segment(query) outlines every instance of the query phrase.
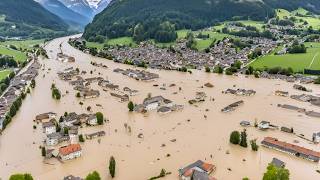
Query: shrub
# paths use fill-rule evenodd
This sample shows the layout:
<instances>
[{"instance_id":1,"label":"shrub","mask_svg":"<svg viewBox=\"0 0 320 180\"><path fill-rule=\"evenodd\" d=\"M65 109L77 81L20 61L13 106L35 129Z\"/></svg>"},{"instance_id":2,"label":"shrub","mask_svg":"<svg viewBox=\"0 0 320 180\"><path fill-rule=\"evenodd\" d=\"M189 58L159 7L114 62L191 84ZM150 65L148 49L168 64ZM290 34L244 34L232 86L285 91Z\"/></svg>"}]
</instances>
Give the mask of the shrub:
<instances>
[{"instance_id":1,"label":"shrub","mask_svg":"<svg viewBox=\"0 0 320 180\"><path fill-rule=\"evenodd\" d=\"M240 142L240 133L237 131L233 131L230 136L230 140L229 138L230 143L235 144L239 144Z\"/></svg>"}]
</instances>

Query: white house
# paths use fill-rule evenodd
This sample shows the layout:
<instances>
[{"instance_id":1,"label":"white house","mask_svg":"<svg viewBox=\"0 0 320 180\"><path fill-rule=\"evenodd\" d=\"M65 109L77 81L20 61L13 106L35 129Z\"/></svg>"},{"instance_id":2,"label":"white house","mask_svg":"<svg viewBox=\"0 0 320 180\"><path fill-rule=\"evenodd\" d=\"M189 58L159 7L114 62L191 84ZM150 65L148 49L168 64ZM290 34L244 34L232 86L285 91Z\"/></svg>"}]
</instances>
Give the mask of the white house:
<instances>
[{"instance_id":1,"label":"white house","mask_svg":"<svg viewBox=\"0 0 320 180\"><path fill-rule=\"evenodd\" d=\"M96 115L94 114L93 114L89 116L87 120L87 124L91 125L92 126L97 125L98 124Z\"/></svg>"},{"instance_id":2,"label":"white house","mask_svg":"<svg viewBox=\"0 0 320 180\"><path fill-rule=\"evenodd\" d=\"M59 156L61 160L66 161L64 160L69 160L80 157L82 153L82 150L80 144L70 144L70 145L62 147L59 148Z\"/></svg>"},{"instance_id":3,"label":"white house","mask_svg":"<svg viewBox=\"0 0 320 180\"><path fill-rule=\"evenodd\" d=\"M43 122L42 124L43 130L43 132L48 135L49 134L55 133L56 131L56 125L51 121L47 122Z\"/></svg>"},{"instance_id":4,"label":"white house","mask_svg":"<svg viewBox=\"0 0 320 180\"><path fill-rule=\"evenodd\" d=\"M46 143L48 146L52 146L57 145L62 137L61 133L59 133L55 132L57 133L48 134L46 139Z\"/></svg>"},{"instance_id":5,"label":"white house","mask_svg":"<svg viewBox=\"0 0 320 180\"><path fill-rule=\"evenodd\" d=\"M261 121L258 125L258 128L262 130L265 130L270 128L270 122L265 121Z\"/></svg>"}]
</instances>

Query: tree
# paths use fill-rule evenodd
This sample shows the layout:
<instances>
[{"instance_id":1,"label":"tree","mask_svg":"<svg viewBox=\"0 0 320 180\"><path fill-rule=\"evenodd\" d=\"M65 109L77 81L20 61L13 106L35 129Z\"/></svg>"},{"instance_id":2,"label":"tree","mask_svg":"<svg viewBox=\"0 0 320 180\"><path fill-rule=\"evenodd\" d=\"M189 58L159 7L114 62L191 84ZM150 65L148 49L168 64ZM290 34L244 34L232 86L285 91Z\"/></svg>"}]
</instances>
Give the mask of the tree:
<instances>
[{"instance_id":1,"label":"tree","mask_svg":"<svg viewBox=\"0 0 320 180\"><path fill-rule=\"evenodd\" d=\"M77 92L76 95L77 98L80 98L81 96L80 92Z\"/></svg>"},{"instance_id":2,"label":"tree","mask_svg":"<svg viewBox=\"0 0 320 180\"><path fill-rule=\"evenodd\" d=\"M35 88L36 84L36 82L33 78L31 81L30 87L33 88Z\"/></svg>"},{"instance_id":3,"label":"tree","mask_svg":"<svg viewBox=\"0 0 320 180\"><path fill-rule=\"evenodd\" d=\"M43 157L46 156L46 150L44 146L42 146L41 149L41 153Z\"/></svg>"},{"instance_id":4,"label":"tree","mask_svg":"<svg viewBox=\"0 0 320 180\"><path fill-rule=\"evenodd\" d=\"M134 105L132 101L131 100L128 104L128 108L131 113L134 109Z\"/></svg>"},{"instance_id":5,"label":"tree","mask_svg":"<svg viewBox=\"0 0 320 180\"><path fill-rule=\"evenodd\" d=\"M230 140L229 138L230 143L235 144L239 144L240 142L240 133L237 131L233 131L230 136Z\"/></svg>"},{"instance_id":6,"label":"tree","mask_svg":"<svg viewBox=\"0 0 320 180\"><path fill-rule=\"evenodd\" d=\"M109 162L109 172L112 178L116 177L115 176L115 172L116 164L115 158L112 156L111 155Z\"/></svg>"},{"instance_id":7,"label":"tree","mask_svg":"<svg viewBox=\"0 0 320 180\"><path fill-rule=\"evenodd\" d=\"M240 144L239 142L240 146L245 147L249 146L248 145L247 142L247 136L246 129L244 129L241 133L240 137L241 136Z\"/></svg>"},{"instance_id":8,"label":"tree","mask_svg":"<svg viewBox=\"0 0 320 180\"><path fill-rule=\"evenodd\" d=\"M289 178L290 174L288 169L283 168L279 167L279 168L273 165L274 164L269 164L267 168L267 171L264 173L263 180L289 180Z\"/></svg>"},{"instance_id":9,"label":"tree","mask_svg":"<svg viewBox=\"0 0 320 180\"><path fill-rule=\"evenodd\" d=\"M101 180L99 173L97 171L93 171L95 172L90 173L86 176L85 180Z\"/></svg>"},{"instance_id":10,"label":"tree","mask_svg":"<svg viewBox=\"0 0 320 180\"><path fill-rule=\"evenodd\" d=\"M26 174L14 174L10 176L9 180L33 180L33 178L31 174L30 174L24 173Z\"/></svg>"},{"instance_id":11,"label":"tree","mask_svg":"<svg viewBox=\"0 0 320 180\"><path fill-rule=\"evenodd\" d=\"M254 140L251 140L250 142L252 151L253 150L254 151L258 151L259 146L257 145L256 140L255 138Z\"/></svg>"},{"instance_id":12,"label":"tree","mask_svg":"<svg viewBox=\"0 0 320 180\"><path fill-rule=\"evenodd\" d=\"M210 73L211 71L210 67L206 66L205 68L205 72Z\"/></svg>"},{"instance_id":13,"label":"tree","mask_svg":"<svg viewBox=\"0 0 320 180\"><path fill-rule=\"evenodd\" d=\"M97 112L96 114L97 122L100 126L101 124L102 126L104 117L103 114L101 112Z\"/></svg>"},{"instance_id":14,"label":"tree","mask_svg":"<svg viewBox=\"0 0 320 180\"><path fill-rule=\"evenodd\" d=\"M320 76L315 80L314 84L320 84Z\"/></svg>"},{"instance_id":15,"label":"tree","mask_svg":"<svg viewBox=\"0 0 320 180\"><path fill-rule=\"evenodd\" d=\"M85 140L82 134L80 134L79 137L79 142L85 142Z\"/></svg>"}]
</instances>

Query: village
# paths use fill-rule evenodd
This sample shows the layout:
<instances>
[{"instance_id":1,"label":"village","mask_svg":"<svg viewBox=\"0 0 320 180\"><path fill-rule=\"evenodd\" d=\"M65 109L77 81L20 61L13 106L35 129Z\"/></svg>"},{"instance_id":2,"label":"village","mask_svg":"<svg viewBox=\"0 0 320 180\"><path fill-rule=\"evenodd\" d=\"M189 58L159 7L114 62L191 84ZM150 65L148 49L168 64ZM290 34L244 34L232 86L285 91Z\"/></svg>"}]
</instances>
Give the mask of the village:
<instances>
[{"instance_id":1,"label":"village","mask_svg":"<svg viewBox=\"0 0 320 180\"><path fill-rule=\"evenodd\" d=\"M46 47L49 53L49 59L40 61L38 76L29 76L37 80L37 85L22 107L21 112L31 113L18 114L0 138L4 137L2 143L4 149L0 151L0 157L5 163L0 165L0 173L6 175L13 171L29 171L38 179L55 179L47 177L58 177L65 180L82 179L89 173L96 169L106 180L110 175L106 173L107 159L112 156L117 160L116 179L147 179L156 175L164 168L167 179L215 179L247 177L251 179L260 179L268 164L271 163L278 167L288 168L294 179L301 179L300 169L306 171L309 179L319 176L317 172L317 163L320 157L319 153L320 131L317 125L320 116L318 87L310 84L284 82L271 79L256 79L251 77L218 75L195 71L191 74L174 71L166 71L158 69L148 69L116 63L82 53L74 49L66 42L57 48L62 40L55 40ZM258 152L245 148L229 143L229 137L233 130L246 131L249 142L256 140L259 147ZM33 156L26 157L17 153L18 149L11 152L6 149L18 145L22 142L24 149ZM58 100L50 96L53 84L62 96ZM12 153L17 154L17 159L23 158L34 165L20 163L18 160L12 161L10 157ZM15 138L14 131L22 127L26 127L21 136ZM75 60L67 61L57 58L60 57L62 52L64 58ZM144 153L144 157L132 156L133 153L138 154ZM259 167L256 172L248 171L255 167ZM45 94L39 97L36 93ZM240 172L239 167L246 170ZM192 143L197 141L197 147Z\"/></svg>"}]
</instances>

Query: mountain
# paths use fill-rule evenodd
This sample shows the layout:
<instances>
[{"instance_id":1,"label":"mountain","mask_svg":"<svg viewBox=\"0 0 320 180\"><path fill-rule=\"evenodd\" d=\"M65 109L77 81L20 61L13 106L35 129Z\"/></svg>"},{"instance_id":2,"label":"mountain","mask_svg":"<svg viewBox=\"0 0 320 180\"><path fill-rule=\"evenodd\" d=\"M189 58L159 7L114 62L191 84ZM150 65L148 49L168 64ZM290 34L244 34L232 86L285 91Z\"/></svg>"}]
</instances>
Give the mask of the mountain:
<instances>
[{"instance_id":1,"label":"mountain","mask_svg":"<svg viewBox=\"0 0 320 180\"><path fill-rule=\"evenodd\" d=\"M110 4L111 0L100 0L100 2L96 5L96 9L95 14L97 14L101 12ZM89 1L91 0L86 0Z\"/></svg>"},{"instance_id":2,"label":"mountain","mask_svg":"<svg viewBox=\"0 0 320 180\"><path fill-rule=\"evenodd\" d=\"M35 0L37 1L44 7L48 10L54 14L58 16L75 29L81 29L90 22L91 22L91 19L78 13L73 11L65 6L64 4L57 0Z\"/></svg>"},{"instance_id":3,"label":"mountain","mask_svg":"<svg viewBox=\"0 0 320 180\"><path fill-rule=\"evenodd\" d=\"M6 16L5 20L7 21L19 23L24 23L50 29L57 30L62 30L66 28L67 26L60 18L53 14L48 11L39 4L35 2L32 0L1 0L0 3L0 14L2 14Z\"/></svg>"},{"instance_id":4,"label":"mountain","mask_svg":"<svg viewBox=\"0 0 320 180\"><path fill-rule=\"evenodd\" d=\"M239 19L264 20L275 15L275 9L282 8L289 10L293 10L302 7L314 12L319 12L320 8L320 0L112 0L108 7L95 17L92 23L87 26L83 35L87 39L102 39L97 36L104 36L111 38L126 36L132 36L136 33L145 38L154 38L158 35L171 33L178 29L198 29L213 25L214 23L226 20Z\"/></svg>"},{"instance_id":5,"label":"mountain","mask_svg":"<svg viewBox=\"0 0 320 180\"><path fill-rule=\"evenodd\" d=\"M57 16L47 10L40 5L36 2L32 0L0 0L0 14L2 18L0 18L0 36L19 37L28 37L33 36L37 38L48 37L52 37L57 35L57 33L61 35L68 27L66 23Z\"/></svg>"},{"instance_id":6,"label":"mountain","mask_svg":"<svg viewBox=\"0 0 320 180\"><path fill-rule=\"evenodd\" d=\"M95 17L92 23L87 26L84 35L85 38L94 37L101 35L111 38L123 36L132 36L134 27L139 23L143 26L139 26L148 38L154 38L161 28L160 26L163 22L168 21L174 25L176 29L181 29L185 28L190 29L197 29L209 26L216 22L231 19L235 17L246 19L250 18L254 20L264 20L268 15L271 16L275 13L271 8L259 0L113 0L106 9Z\"/></svg>"},{"instance_id":7,"label":"mountain","mask_svg":"<svg viewBox=\"0 0 320 180\"><path fill-rule=\"evenodd\" d=\"M67 7L73 11L78 13L79 14L83 15L81 16L86 16L87 18L92 19L95 14L94 15L94 10L90 7L89 3L85 0L58 0L62 3Z\"/></svg>"}]
</instances>

